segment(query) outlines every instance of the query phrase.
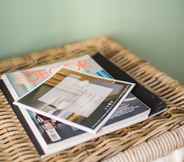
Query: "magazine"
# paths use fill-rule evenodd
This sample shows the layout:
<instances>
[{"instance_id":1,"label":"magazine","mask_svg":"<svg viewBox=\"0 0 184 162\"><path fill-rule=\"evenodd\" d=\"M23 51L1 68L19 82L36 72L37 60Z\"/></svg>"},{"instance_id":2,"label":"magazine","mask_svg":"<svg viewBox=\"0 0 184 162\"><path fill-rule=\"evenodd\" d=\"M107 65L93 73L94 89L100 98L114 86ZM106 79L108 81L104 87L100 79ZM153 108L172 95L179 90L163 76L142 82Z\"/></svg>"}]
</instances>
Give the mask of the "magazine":
<instances>
[{"instance_id":1,"label":"magazine","mask_svg":"<svg viewBox=\"0 0 184 162\"><path fill-rule=\"evenodd\" d=\"M105 125L97 134L93 134L82 131L51 119L40 115L28 110L16 108L19 113L18 118L22 115L21 122L27 126L25 128L40 155L42 156L46 156L71 147L81 143L114 131L128 126L141 121L145 120L150 112L150 108L147 106L140 100L130 93L128 96L111 117ZM55 69L60 68L61 65L67 67L71 67L77 70L94 74L109 78L113 77L108 73L88 55L86 55L79 58L68 61L40 67L38 67L26 70L9 73L2 76L3 81L13 97L13 101L19 98L32 89L37 84L42 81L46 79L53 73ZM120 110L123 109L130 111L124 112L124 117L122 118ZM21 78L25 78L27 82L21 82Z\"/></svg>"},{"instance_id":2,"label":"magazine","mask_svg":"<svg viewBox=\"0 0 184 162\"><path fill-rule=\"evenodd\" d=\"M47 80L42 83L34 88L29 92L18 100L13 103L16 105L25 108L58 121L62 122L69 125L88 132L95 133L103 126L110 117L128 94L134 88L134 83L133 83L100 77L91 74L83 73L62 67Z\"/></svg>"}]
</instances>

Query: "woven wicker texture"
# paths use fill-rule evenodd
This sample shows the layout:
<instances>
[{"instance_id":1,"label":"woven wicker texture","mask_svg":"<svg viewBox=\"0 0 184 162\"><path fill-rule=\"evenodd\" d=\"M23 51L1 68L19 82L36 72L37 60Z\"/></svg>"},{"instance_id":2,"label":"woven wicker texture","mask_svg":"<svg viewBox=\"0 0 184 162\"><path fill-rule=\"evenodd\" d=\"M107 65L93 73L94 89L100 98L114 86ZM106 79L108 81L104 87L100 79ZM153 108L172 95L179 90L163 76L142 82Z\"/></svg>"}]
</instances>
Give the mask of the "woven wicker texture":
<instances>
[{"instance_id":1,"label":"woven wicker texture","mask_svg":"<svg viewBox=\"0 0 184 162\"><path fill-rule=\"evenodd\" d=\"M121 160L128 161L149 161L167 154L177 148L184 146L184 127L182 126L184 123L184 88L176 81L152 66L147 62L140 59L125 48L110 39L102 37L82 42L64 46L63 48L51 49L42 52L34 53L17 58L0 61L0 74L9 71L13 71L18 69L27 68L48 63L52 63L56 61L73 57L80 55L82 53L94 54L98 51L100 52L118 66L125 71L139 82L161 97L167 104L167 111L158 116L132 126L98 138L74 147L58 154L41 159L40 158L32 143L16 117L13 111L7 102L1 91L0 92L0 161L14 162L41 161L45 162L49 161L54 162L79 162L83 161L88 162L94 162L109 158L117 154L119 155L110 159L113 161Z\"/></svg>"}]
</instances>

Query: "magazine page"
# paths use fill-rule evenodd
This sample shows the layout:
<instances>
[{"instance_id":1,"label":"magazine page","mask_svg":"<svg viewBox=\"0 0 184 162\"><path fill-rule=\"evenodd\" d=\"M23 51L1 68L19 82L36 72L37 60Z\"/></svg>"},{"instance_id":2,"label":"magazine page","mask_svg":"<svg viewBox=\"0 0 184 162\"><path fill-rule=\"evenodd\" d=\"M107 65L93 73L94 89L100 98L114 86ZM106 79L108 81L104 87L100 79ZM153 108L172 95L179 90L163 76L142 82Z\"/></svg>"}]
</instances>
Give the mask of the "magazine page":
<instances>
[{"instance_id":1,"label":"magazine page","mask_svg":"<svg viewBox=\"0 0 184 162\"><path fill-rule=\"evenodd\" d=\"M36 67L29 69L12 72L2 75L2 79L6 80L11 84L9 84L11 88L12 85L11 92L15 100L26 94L26 93L45 80L55 73L59 68L63 67L68 68L82 72L84 72L107 78L114 78L108 73L98 64L88 55L83 55L85 56L80 56L80 57L65 61L52 64L43 66ZM135 98L135 96L130 92L126 98L125 99L125 100L129 98Z\"/></svg>"},{"instance_id":2,"label":"magazine page","mask_svg":"<svg viewBox=\"0 0 184 162\"><path fill-rule=\"evenodd\" d=\"M100 76L104 76L104 75L109 78L111 78L110 74L109 74L104 70L103 70L101 66L99 66L89 55L85 55L79 57L68 60L61 62L56 63L48 65L31 68L32 69L21 70L9 73L4 74L2 77L6 76L10 83L12 85L15 92L14 93L14 98L16 99L22 96L26 93L45 80L55 73L59 68L63 67L68 68L82 72L85 72L91 74L96 74Z\"/></svg>"},{"instance_id":3,"label":"magazine page","mask_svg":"<svg viewBox=\"0 0 184 162\"><path fill-rule=\"evenodd\" d=\"M42 83L36 87L30 92L24 96L14 103L18 106L20 106L35 112L46 116L82 130L95 133L101 128L113 113L130 91L133 89L134 85L135 84L127 82L111 79L106 79L85 73L64 68L63 67L47 80Z\"/></svg>"}]
</instances>

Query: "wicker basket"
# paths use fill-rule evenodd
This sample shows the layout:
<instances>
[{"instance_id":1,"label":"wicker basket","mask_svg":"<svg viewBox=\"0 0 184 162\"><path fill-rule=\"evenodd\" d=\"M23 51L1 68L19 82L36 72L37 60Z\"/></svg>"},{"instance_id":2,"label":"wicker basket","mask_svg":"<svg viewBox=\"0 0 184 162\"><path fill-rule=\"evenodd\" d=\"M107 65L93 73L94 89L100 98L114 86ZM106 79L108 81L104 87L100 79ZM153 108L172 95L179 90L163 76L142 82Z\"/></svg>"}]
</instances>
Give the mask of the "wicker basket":
<instances>
[{"instance_id":1,"label":"wicker basket","mask_svg":"<svg viewBox=\"0 0 184 162\"><path fill-rule=\"evenodd\" d=\"M82 53L94 54L98 51L100 52L114 63L124 70L139 82L161 97L167 104L167 112L155 117L127 128L122 129L115 132L76 146L58 154L41 159L27 135L7 101L0 90L0 161L5 162L23 162L36 161L67 162L79 162L83 161L88 162L94 162L102 160L107 162L114 161L136 161L145 162L150 161L167 154L177 148L184 146L184 88L176 81L152 66L147 62L140 59L125 48L110 39L103 37L89 40L81 43L74 43L70 45L67 45L62 48L51 49L41 52L35 53L12 59L4 60L0 62L0 74L9 71L25 68L29 68L35 66L54 62L59 60L71 58Z\"/></svg>"}]
</instances>

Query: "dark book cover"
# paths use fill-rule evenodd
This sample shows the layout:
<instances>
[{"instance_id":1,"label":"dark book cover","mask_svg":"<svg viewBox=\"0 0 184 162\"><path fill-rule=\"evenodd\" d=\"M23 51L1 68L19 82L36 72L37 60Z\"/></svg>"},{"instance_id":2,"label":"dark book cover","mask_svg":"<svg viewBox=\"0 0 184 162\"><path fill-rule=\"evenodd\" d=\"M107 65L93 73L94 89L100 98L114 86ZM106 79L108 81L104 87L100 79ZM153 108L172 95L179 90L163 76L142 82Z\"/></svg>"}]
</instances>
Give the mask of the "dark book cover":
<instances>
[{"instance_id":1,"label":"dark book cover","mask_svg":"<svg viewBox=\"0 0 184 162\"><path fill-rule=\"evenodd\" d=\"M123 121L124 119L129 118L133 115L135 115L148 109L147 104L151 109L150 115L153 116L160 113L165 110L166 104L157 96L152 93L143 86L138 83L125 72L121 70L103 56L99 54L95 54L92 58L101 66L106 70L101 70L97 72L97 75L104 77L122 79L128 81L132 81L135 83L137 83L134 90L127 96L126 101L119 106L119 107L107 122L104 126L105 127L119 121ZM87 133L80 130L50 119L50 118L45 117L30 111L28 113L48 146L51 144L52 145L55 143L59 143L66 140L79 135ZM33 143L38 151L40 155L45 155L44 148L40 145L38 137L34 134L29 124L22 113L18 107L12 104L14 100L8 89L1 79L0 83L0 87L5 95L9 103L13 108L18 118L22 124L30 138Z\"/></svg>"}]
</instances>

